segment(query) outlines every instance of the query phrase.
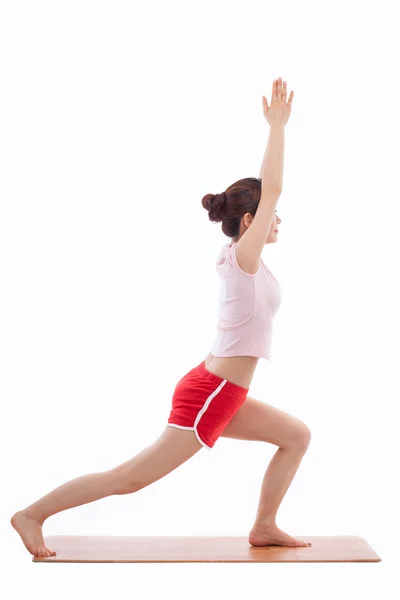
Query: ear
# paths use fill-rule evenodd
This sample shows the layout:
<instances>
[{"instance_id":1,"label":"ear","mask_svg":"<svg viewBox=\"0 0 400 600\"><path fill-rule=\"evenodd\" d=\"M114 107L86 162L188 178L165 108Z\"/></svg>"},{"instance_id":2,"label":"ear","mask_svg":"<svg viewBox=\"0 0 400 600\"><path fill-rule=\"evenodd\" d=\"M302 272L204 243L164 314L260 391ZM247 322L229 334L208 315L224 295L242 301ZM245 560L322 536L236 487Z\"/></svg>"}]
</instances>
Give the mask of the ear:
<instances>
[{"instance_id":1,"label":"ear","mask_svg":"<svg viewBox=\"0 0 400 600\"><path fill-rule=\"evenodd\" d=\"M253 218L251 214L250 213L246 213L243 218L244 223L247 228L251 225Z\"/></svg>"}]
</instances>

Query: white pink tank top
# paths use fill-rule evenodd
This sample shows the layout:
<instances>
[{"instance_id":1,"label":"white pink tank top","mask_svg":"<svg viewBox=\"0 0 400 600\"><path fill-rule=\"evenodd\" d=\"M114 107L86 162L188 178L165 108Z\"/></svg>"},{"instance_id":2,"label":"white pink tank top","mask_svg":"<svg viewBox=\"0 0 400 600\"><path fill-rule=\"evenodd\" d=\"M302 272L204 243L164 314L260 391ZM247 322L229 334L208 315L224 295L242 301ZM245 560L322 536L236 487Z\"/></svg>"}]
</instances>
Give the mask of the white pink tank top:
<instances>
[{"instance_id":1,"label":"white pink tank top","mask_svg":"<svg viewBox=\"0 0 400 600\"><path fill-rule=\"evenodd\" d=\"M270 270L260 257L259 270L254 274L250 274L243 271L238 264L236 256L236 243L232 242L223 246L215 267L220 277L219 310L216 339L210 353L217 357L250 356L261 357L271 361L271 347L273 324L273 319L281 303L281 287Z\"/></svg>"}]
</instances>

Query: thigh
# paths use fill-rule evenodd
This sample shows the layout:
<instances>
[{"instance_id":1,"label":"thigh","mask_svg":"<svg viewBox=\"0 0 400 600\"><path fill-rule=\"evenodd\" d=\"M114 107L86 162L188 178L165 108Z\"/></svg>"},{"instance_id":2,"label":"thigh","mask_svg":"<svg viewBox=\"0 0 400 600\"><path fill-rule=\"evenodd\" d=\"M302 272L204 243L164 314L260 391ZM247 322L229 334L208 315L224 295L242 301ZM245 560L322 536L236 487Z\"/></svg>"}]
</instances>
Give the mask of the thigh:
<instances>
[{"instance_id":1,"label":"thigh","mask_svg":"<svg viewBox=\"0 0 400 600\"><path fill-rule=\"evenodd\" d=\"M265 441L283 448L291 446L295 444L308 445L311 435L308 426L299 419L290 415L284 411L269 405L254 398L248 396L222 433L221 437L253 441Z\"/></svg>"},{"instance_id":2,"label":"thigh","mask_svg":"<svg viewBox=\"0 0 400 600\"><path fill-rule=\"evenodd\" d=\"M202 447L192 431L166 427L160 436L151 444L140 452L134 457L115 467L112 471L119 473L123 470L126 475L124 483L123 494L127 491L135 491L144 487L160 479L184 463L196 454Z\"/></svg>"}]
</instances>

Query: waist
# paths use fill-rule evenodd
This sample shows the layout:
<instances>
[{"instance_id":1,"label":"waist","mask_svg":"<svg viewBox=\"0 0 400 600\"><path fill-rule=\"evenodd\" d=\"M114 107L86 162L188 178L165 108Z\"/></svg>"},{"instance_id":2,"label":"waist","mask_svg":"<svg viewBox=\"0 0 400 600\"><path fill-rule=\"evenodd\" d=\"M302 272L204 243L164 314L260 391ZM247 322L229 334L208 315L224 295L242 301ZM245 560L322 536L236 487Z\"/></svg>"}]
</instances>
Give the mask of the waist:
<instances>
[{"instance_id":1,"label":"waist","mask_svg":"<svg viewBox=\"0 0 400 600\"><path fill-rule=\"evenodd\" d=\"M254 375L255 370L259 360L259 357L250 356L216 357L210 353L205 360L205 366L208 371L235 384L245 388L249 388Z\"/></svg>"}]
</instances>

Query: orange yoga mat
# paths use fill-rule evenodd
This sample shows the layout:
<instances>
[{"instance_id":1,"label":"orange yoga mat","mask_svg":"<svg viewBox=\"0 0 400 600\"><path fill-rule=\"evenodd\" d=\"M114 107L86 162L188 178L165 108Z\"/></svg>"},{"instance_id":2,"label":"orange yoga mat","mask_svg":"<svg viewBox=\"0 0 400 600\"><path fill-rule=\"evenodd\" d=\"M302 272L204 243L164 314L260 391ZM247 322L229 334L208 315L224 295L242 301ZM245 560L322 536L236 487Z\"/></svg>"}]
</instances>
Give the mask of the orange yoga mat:
<instances>
[{"instance_id":1,"label":"orange yoga mat","mask_svg":"<svg viewBox=\"0 0 400 600\"><path fill-rule=\"evenodd\" d=\"M45 538L46 547L58 554L48 557L33 557L33 562L205 562L380 562L381 560L364 538L351 536L297 536L312 543L311 547L294 548L277 546L254 547L249 544L247 537L234 536L212 537L193 537L189 536L177 537L170 536L155 537L103 536L49 536Z\"/></svg>"}]
</instances>

